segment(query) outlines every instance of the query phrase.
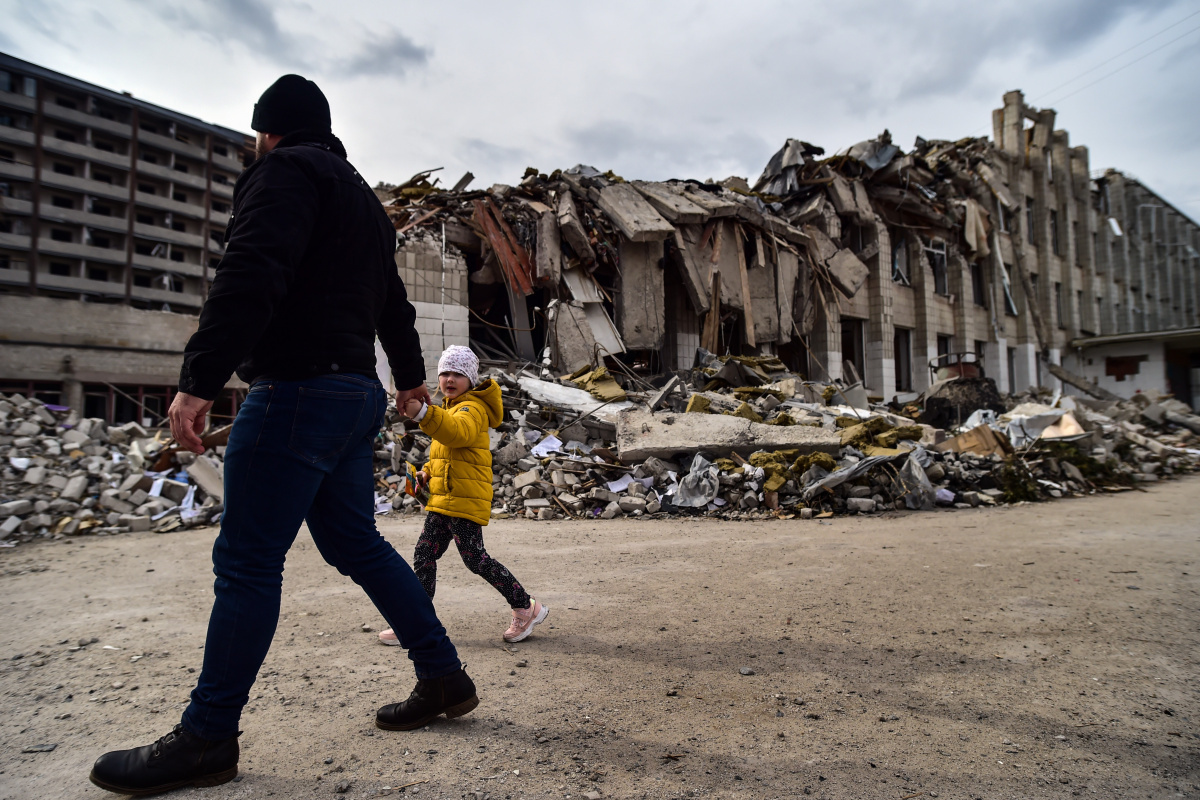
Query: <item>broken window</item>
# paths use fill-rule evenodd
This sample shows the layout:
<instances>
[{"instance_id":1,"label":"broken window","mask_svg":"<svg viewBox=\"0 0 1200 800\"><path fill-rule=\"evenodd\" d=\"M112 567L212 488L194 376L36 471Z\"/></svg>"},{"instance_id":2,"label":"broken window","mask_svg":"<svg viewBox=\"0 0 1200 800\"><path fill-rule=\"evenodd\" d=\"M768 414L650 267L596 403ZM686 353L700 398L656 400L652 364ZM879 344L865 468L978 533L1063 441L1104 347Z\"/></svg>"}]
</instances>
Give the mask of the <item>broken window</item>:
<instances>
[{"instance_id":1,"label":"broken window","mask_svg":"<svg viewBox=\"0 0 1200 800\"><path fill-rule=\"evenodd\" d=\"M132 278L132 282L134 286L142 288L151 288L151 274L139 271L135 271Z\"/></svg>"},{"instance_id":2,"label":"broken window","mask_svg":"<svg viewBox=\"0 0 1200 800\"><path fill-rule=\"evenodd\" d=\"M77 109L77 103L73 100L59 96L54 99L57 105L68 109L75 110Z\"/></svg>"},{"instance_id":3,"label":"broken window","mask_svg":"<svg viewBox=\"0 0 1200 800\"><path fill-rule=\"evenodd\" d=\"M970 266L973 298L974 304L987 309L988 303L987 290L983 265L981 262L975 261Z\"/></svg>"},{"instance_id":4,"label":"broken window","mask_svg":"<svg viewBox=\"0 0 1200 800\"><path fill-rule=\"evenodd\" d=\"M37 96L37 88L36 79L29 77L23 77L23 93L25 96L33 98Z\"/></svg>"},{"instance_id":5,"label":"broken window","mask_svg":"<svg viewBox=\"0 0 1200 800\"><path fill-rule=\"evenodd\" d=\"M139 156L139 159L146 162L150 164L157 164L158 160L157 156L151 153L143 151Z\"/></svg>"},{"instance_id":6,"label":"broken window","mask_svg":"<svg viewBox=\"0 0 1200 800\"><path fill-rule=\"evenodd\" d=\"M53 166L53 170L55 173L69 176L74 176L76 171L72 165L66 164L59 162L55 162Z\"/></svg>"},{"instance_id":7,"label":"broken window","mask_svg":"<svg viewBox=\"0 0 1200 800\"><path fill-rule=\"evenodd\" d=\"M924 251L929 262L934 281L934 290L936 294L943 296L949 296L947 256L946 243L941 240L923 240Z\"/></svg>"},{"instance_id":8,"label":"broken window","mask_svg":"<svg viewBox=\"0 0 1200 800\"><path fill-rule=\"evenodd\" d=\"M177 262L181 262L185 261L184 252L172 249L170 256L170 260Z\"/></svg>"},{"instance_id":9,"label":"broken window","mask_svg":"<svg viewBox=\"0 0 1200 800\"><path fill-rule=\"evenodd\" d=\"M150 225L154 225L155 221L153 216L149 214L138 213L136 216L136 221L141 224Z\"/></svg>"},{"instance_id":10,"label":"broken window","mask_svg":"<svg viewBox=\"0 0 1200 800\"><path fill-rule=\"evenodd\" d=\"M14 151L6 149L0 149L0 162L7 163L15 163L15 155Z\"/></svg>"},{"instance_id":11,"label":"broken window","mask_svg":"<svg viewBox=\"0 0 1200 800\"><path fill-rule=\"evenodd\" d=\"M64 242L72 242L73 239L71 231L64 229L56 229L51 229L51 239L55 241Z\"/></svg>"},{"instance_id":12,"label":"broken window","mask_svg":"<svg viewBox=\"0 0 1200 800\"><path fill-rule=\"evenodd\" d=\"M177 202L184 203L188 203L188 198L186 193L180 192L174 192L171 198Z\"/></svg>"},{"instance_id":13,"label":"broken window","mask_svg":"<svg viewBox=\"0 0 1200 800\"><path fill-rule=\"evenodd\" d=\"M936 338L937 346L937 352L939 357L948 355L953 352L953 337L950 335L938 334Z\"/></svg>"},{"instance_id":14,"label":"broken window","mask_svg":"<svg viewBox=\"0 0 1200 800\"><path fill-rule=\"evenodd\" d=\"M184 173L188 173L188 166L184 163L177 161L172 169Z\"/></svg>"},{"instance_id":15,"label":"broken window","mask_svg":"<svg viewBox=\"0 0 1200 800\"><path fill-rule=\"evenodd\" d=\"M147 194L156 194L156 188L152 184L144 183L138 183L137 186L137 191Z\"/></svg>"},{"instance_id":16,"label":"broken window","mask_svg":"<svg viewBox=\"0 0 1200 800\"><path fill-rule=\"evenodd\" d=\"M51 204L55 207L71 209L75 209L75 205L72 199L68 197L60 196L55 195L51 199Z\"/></svg>"},{"instance_id":17,"label":"broken window","mask_svg":"<svg viewBox=\"0 0 1200 800\"><path fill-rule=\"evenodd\" d=\"M1066 315L1063 300L1062 283L1056 282L1054 286L1055 311L1058 322L1058 327L1065 330L1067 327Z\"/></svg>"},{"instance_id":18,"label":"broken window","mask_svg":"<svg viewBox=\"0 0 1200 800\"><path fill-rule=\"evenodd\" d=\"M144 131L154 134L156 134L158 131L157 127L151 123L147 121L141 121L139 124L139 128Z\"/></svg>"},{"instance_id":19,"label":"broken window","mask_svg":"<svg viewBox=\"0 0 1200 800\"><path fill-rule=\"evenodd\" d=\"M1025 201L1025 238L1027 242L1034 243L1034 198L1026 196Z\"/></svg>"},{"instance_id":20,"label":"broken window","mask_svg":"<svg viewBox=\"0 0 1200 800\"><path fill-rule=\"evenodd\" d=\"M88 279L94 281L107 282L109 279L109 272L106 268L89 266L87 270L87 275Z\"/></svg>"},{"instance_id":21,"label":"broken window","mask_svg":"<svg viewBox=\"0 0 1200 800\"><path fill-rule=\"evenodd\" d=\"M11 269L11 264L10 257L6 254L0 254L0 269Z\"/></svg>"},{"instance_id":22,"label":"broken window","mask_svg":"<svg viewBox=\"0 0 1200 800\"><path fill-rule=\"evenodd\" d=\"M224 214L228 213L230 209L229 205L223 202L214 200L211 205L213 210L219 213Z\"/></svg>"},{"instance_id":23,"label":"broken window","mask_svg":"<svg viewBox=\"0 0 1200 800\"><path fill-rule=\"evenodd\" d=\"M70 142L76 142L78 137L72 132L56 128L54 136L60 140Z\"/></svg>"},{"instance_id":24,"label":"broken window","mask_svg":"<svg viewBox=\"0 0 1200 800\"><path fill-rule=\"evenodd\" d=\"M982 362L985 356L986 341L981 340L974 340L974 352L977 358L977 362Z\"/></svg>"},{"instance_id":25,"label":"broken window","mask_svg":"<svg viewBox=\"0 0 1200 800\"><path fill-rule=\"evenodd\" d=\"M112 216L113 214L112 207L104 204L98 203L93 200L90 208L90 212L97 215L106 216Z\"/></svg>"},{"instance_id":26,"label":"broken window","mask_svg":"<svg viewBox=\"0 0 1200 800\"><path fill-rule=\"evenodd\" d=\"M1010 346L1007 350L1006 359L1008 382L1008 392L1016 392L1015 370L1016 372L1016 349Z\"/></svg>"},{"instance_id":27,"label":"broken window","mask_svg":"<svg viewBox=\"0 0 1200 800\"><path fill-rule=\"evenodd\" d=\"M71 265L63 262L51 262L49 265L49 272L51 275L63 277L70 277L71 273Z\"/></svg>"},{"instance_id":28,"label":"broken window","mask_svg":"<svg viewBox=\"0 0 1200 800\"><path fill-rule=\"evenodd\" d=\"M223 145L213 145L213 152L218 155L223 156L228 156L228 152L227 148Z\"/></svg>"},{"instance_id":29,"label":"broken window","mask_svg":"<svg viewBox=\"0 0 1200 800\"><path fill-rule=\"evenodd\" d=\"M907 286L911 285L909 275L906 238L902 235L893 240L892 255L892 278L894 282Z\"/></svg>"},{"instance_id":30,"label":"broken window","mask_svg":"<svg viewBox=\"0 0 1200 800\"><path fill-rule=\"evenodd\" d=\"M171 221L170 228L175 231L182 232L186 232L186 225L181 221Z\"/></svg>"},{"instance_id":31,"label":"broken window","mask_svg":"<svg viewBox=\"0 0 1200 800\"><path fill-rule=\"evenodd\" d=\"M1114 377L1116 381L1123 382L1126 377L1139 374L1140 370L1139 363L1149 360L1147 355L1136 355L1132 356L1106 356L1105 371L1106 376Z\"/></svg>"},{"instance_id":32,"label":"broken window","mask_svg":"<svg viewBox=\"0 0 1200 800\"><path fill-rule=\"evenodd\" d=\"M101 172L93 172L92 179L99 182L111 185L114 183L113 177L109 174Z\"/></svg>"},{"instance_id":33,"label":"broken window","mask_svg":"<svg viewBox=\"0 0 1200 800\"><path fill-rule=\"evenodd\" d=\"M93 147L99 150L112 153L115 149L114 145L106 141L100 140L95 140L92 144Z\"/></svg>"},{"instance_id":34,"label":"broken window","mask_svg":"<svg viewBox=\"0 0 1200 800\"><path fill-rule=\"evenodd\" d=\"M843 360L857 371L857 376L860 380L865 372L865 320L847 317L843 317L841 321L841 333L842 355Z\"/></svg>"},{"instance_id":35,"label":"broken window","mask_svg":"<svg viewBox=\"0 0 1200 800\"><path fill-rule=\"evenodd\" d=\"M895 372L896 390L900 392L912 391L912 333L909 329L897 328L894 331L894 340L893 347Z\"/></svg>"},{"instance_id":36,"label":"broken window","mask_svg":"<svg viewBox=\"0 0 1200 800\"><path fill-rule=\"evenodd\" d=\"M13 77L11 73L5 70L0 70L0 91L9 93L13 93Z\"/></svg>"},{"instance_id":37,"label":"broken window","mask_svg":"<svg viewBox=\"0 0 1200 800\"><path fill-rule=\"evenodd\" d=\"M1058 217L1056 208L1049 211L1049 237L1052 252L1056 255L1060 255L1060 248L1058 230Z\"/></svg>"}]
</instances>

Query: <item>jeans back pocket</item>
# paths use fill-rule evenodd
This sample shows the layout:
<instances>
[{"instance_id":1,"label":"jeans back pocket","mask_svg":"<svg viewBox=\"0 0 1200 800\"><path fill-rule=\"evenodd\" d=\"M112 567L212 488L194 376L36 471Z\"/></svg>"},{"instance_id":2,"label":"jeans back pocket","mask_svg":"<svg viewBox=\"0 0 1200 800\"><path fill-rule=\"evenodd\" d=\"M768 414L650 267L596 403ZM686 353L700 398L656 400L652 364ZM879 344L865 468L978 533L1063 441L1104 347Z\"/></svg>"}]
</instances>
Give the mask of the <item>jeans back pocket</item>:
<instances>
[{"instance_id":1,"label":"jeans back pocket","mask_svg":"<svg viewBox=\"0 0 1200 800\"><path fill-rule=\"evenodd\" d=\"M289 441L289 449L313 463L341 454L350 442L358 427L367 396L365 391L330 391L301 387L298 392L295 415Z\"/></svg>"}]
</instances>

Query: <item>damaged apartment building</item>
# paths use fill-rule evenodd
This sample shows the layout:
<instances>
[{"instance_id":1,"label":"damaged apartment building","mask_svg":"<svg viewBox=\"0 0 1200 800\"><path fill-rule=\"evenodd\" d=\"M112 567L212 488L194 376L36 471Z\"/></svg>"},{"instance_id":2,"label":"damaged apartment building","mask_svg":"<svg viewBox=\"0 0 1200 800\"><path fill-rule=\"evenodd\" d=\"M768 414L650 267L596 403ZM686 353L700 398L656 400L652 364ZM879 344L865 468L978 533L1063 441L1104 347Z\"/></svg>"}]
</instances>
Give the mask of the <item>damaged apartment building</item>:
<instances>
[{"instance_id":1,"label":"damaged apartment building","mask_svg":"<svg viewBox=\"0 0 1200 800\"><path fill-rule=\"evenodd\" d=\"M885 134L833 155L800 140L788 140L753 184L745 179L642 181L583 166L547 174L530 169L517 185L469 191L469 176L445 189L428 172L379 193L397 229L397 267L409 291L430 372L445 345L470 343L485 359L541 365L560 375L603 364L646 381L694 365L700 348L716 354L771 355L815 381L862 382L869 395L888 401L922 391L937 377L930 362L971 354L1002 392L1057 386L1061 376L1126 396L1138 390L1167 390L1193 406L1200 401L1200 236L1195 223L1137 180L1120 172L1091 173L1086 147L1072 147L1051 111L1031 108L1012 91L994 114L992 138L918 141L906 153ZM159 423L173 393L182 352L220 257L236 179L253 150L250 137L0 54L0 392L18 392L115 422ZM241 386L233 379L213 411L216 419L235 415Z\"/></svg>"},{"instance_id":2,"label":"damaged apartment building","mask_svg":"<svg viewBox=\"0 0 1200 800\"><path fill-rule=\"evenodd\" d=\"M422 334L438 334L430 349L467 337L480 354L504 362L538 362L564 375L614 359L624 368L648 376L693 367L698 347L718 354L773 355L810 379L862 382L869 394L887 401L922 391L960 361L992 378L1003 393L1039 387L1129 395L1142 388L1169 391L1191 405L1200 402L1200 228L1132 177L1113 170L1092 174L1086 147L1071 146L1067 132L1055 129L1055 111L1031 108L1015 90L993 114L994 138L918 141L906 154L885 134L827 158L822 147L788 140L752 186L746 180L638 182L583 166L546 175L531 168L519 184L476 191L439 189L426 172L391 190L385 204L400 234L400 269L416 300L434 304L422 313ZM465 307L442 311L440 301L466 295Z\"/></svg>"},{"instance_id":3,"label":"damaged apartment building","mask_svg":"<svg viewBox=\"0 0 1200 800\"><path fill-rule=\"evenodd\" d=\"M84 416L158 426L174 392L183 348L197 324L197 315L223 251L223 235L230 216L234 184L254 146L248 136L0 54L0 393L18 393L78 409ZM214 411L223 417L235 413L236 402L232 387Z\"/></svg>"}]
</instances>

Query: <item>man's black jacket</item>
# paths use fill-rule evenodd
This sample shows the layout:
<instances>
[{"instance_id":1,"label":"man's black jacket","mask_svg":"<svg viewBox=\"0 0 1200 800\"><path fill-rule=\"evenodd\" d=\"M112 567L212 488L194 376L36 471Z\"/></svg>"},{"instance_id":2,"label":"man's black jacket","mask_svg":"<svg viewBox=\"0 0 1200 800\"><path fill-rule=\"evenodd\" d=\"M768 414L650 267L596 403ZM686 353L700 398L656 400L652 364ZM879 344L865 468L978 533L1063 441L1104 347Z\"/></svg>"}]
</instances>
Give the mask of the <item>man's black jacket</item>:
<instances>
[{"instance_id":1,"label":"man's black jacket","mask_svg":"<svg viewBox=\"0 0 1200 800\"><path fill-rule=\"evenodd\" d=\"M375 334L386 352L399 390L421 385L425 377L414 311L395 267L395 231L376 196L347 160L344 148L334 136L294 132L242 173L235 187L233 214L226 232L227 251L218 266L199 319L199 327L185 349L178 390L209 400L216 397L234 370L247 383L263 376L287 380L341 372L375 375Z\"/></svg>"}]
</instances>

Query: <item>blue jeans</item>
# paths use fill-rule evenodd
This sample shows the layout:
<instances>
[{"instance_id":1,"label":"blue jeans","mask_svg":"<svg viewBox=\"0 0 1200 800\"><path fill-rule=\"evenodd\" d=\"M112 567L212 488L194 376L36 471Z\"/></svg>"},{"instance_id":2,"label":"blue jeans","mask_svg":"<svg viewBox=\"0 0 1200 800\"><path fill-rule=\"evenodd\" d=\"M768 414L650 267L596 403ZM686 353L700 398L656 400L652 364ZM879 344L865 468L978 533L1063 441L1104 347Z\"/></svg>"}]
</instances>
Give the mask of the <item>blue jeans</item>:
<instances>
[{"instance_id":1,"label":"blue jeans","mask_svg":"<svg viewBox=\"0 0 1200 800\"><path fill-rule=\"evenodd\" d=\"M204 739L217 740L236 735L241 712L271 643L278 622L285 557L303 520L323 558L362 587L396 634L422 680L443 677L462 666L428 596L410 566L378 532L374 522L373 442L382 423L387 397L378 380L348 375L328 375L301 381L259 381L252 385L235 421L225 456L225 509L213 551L215 594L200 676L182 720L185 728Z\"/></svg>"}]
</instances>

